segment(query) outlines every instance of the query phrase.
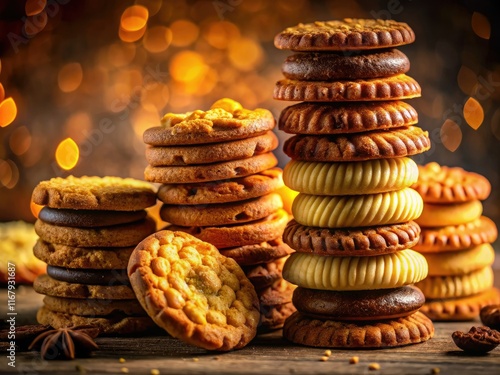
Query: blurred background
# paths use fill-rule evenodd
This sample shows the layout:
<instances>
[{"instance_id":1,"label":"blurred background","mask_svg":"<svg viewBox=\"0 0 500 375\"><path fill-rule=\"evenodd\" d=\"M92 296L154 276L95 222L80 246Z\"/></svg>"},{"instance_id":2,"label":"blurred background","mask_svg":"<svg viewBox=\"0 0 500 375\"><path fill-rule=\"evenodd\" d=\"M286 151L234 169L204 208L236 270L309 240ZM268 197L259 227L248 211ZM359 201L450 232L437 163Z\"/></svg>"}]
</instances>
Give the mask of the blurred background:
<instances>
[{"instance_id":1,"label":"blurred background","mask_svg":"<svg viewBox=\"0 0 500 375\"><path fill-rule=\"evenodd\" d=\"M277 50L273 45L273 37L284 28L304 22L352 17L393 19L406 22L414 29L417 38L415 43L400 48L411 60L410 74L422 85L422 98L410 100L419 113L419 125L430 132L433 149L415 159L419 163L436 161L444 165L459 166L485 175L493 185L492 194L484 204L484 213L500 225L500 13L494 11L494 1L427 1L403 0L349 1L275 0L200 0L196 1L124 0L101 1L95 0L0 0L0 221L19 220L34 221L31 193L37 183L55 176L80 175L112 175L142 179L146 164L142 134L146 128L158 125L163 114L207 108L220 97L230 97L241 102L247 108L266 107L277 117L285 106L294 104L272 100L274 82L281 78L280 65L290 52ZM282 167L289 159L278 149L277 153ZM282 141L288 136L276 131ZM499 240L495 248L500 251Z\"/></svg>"}]
</instances>

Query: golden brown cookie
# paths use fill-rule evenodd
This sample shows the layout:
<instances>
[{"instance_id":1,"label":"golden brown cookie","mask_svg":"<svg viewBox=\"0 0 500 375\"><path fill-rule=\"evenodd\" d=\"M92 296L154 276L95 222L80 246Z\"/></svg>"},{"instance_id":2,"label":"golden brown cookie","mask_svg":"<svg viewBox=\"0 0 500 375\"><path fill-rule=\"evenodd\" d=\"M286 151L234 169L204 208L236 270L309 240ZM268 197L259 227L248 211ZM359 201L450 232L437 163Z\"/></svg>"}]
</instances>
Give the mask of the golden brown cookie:
<instances>
[{"instance_id":1,"label":"golden brown cookie","mask_svg":"<svg viewBox=\"0 0 500 375\"><path fill-rule=\"evenodd\" d=\"M87 210L61 209L56 209L45 206L40 211L37 218L48 224L71 227L89 228L111 226L136 222L145 218L147 214L146 210L133 211Z\"/></svg>"},{"instance_id":2,"label":"golden brown cookie","mask_svg":"<svg viewBox=\"0 0 500 375\"><path fill-rule=\"evenodd\" d=\"M415 109L408 103L401 101L380 101L382 102L338 103L317 103L303 102L285 108L281 113L279 119L279 129L292 134L323 135L353 133L415 125L418 121L418 115Z\"/></svg>"},{"instance_id":3,"label":"golden brown cookie","mask_svg":"<svg viewBox=\"0 0 500 375\"><path fill-rule=\"evenodd\" d=\"M145 170L145 179L151 182L168 184L185 183L195 183L228 179L246 176L257 173L275 167L278 162L273 152L263 154L254 156L249 158L224 162L200 165L161 167L153 167L148 165Z\"/></svg>"},{"instance_id":4,"label":"golden brown cookie","mask_svg":"<svg viewBox=\"0 0 500 375\"><path fill-rule=\"evenodd\" d=\"M233 258L240 266L249 266L263 263L267 263L275 259L281 258L287 256L294 251L288 245L284 243L280 236L278 238L257 244L241 246L230 248L220 249L220 253L225 256Z\"/></svg>"},{"instance_id":5,"label":"golden brown cookie","mask_svg":"<svg viewBox=\"0 0 500 375\"><path fill-rule=\"evenodd\" d=\"M479 200L474 200L465 202L444 204L424 203L422 212L420 217L415 220L421 227L434 227L460 225L475 221L481 217L483 210L483 206Z\"/></svg>"},{"instance_id":6,"label":"golden brown cookie","mask_svg":"<svg viewBox=\"0 0 500 375\"><path fill-rule=\"evenodd\" d=\"M297 160L321 162L352 161L358 161L374 159L401 157L415 155L427 151L430 147L430 140L427 132L418 127L411 126L396 129L389 131L375 131L357 134L353 134L332 136L296 135L286 140L283 147L283 151L292 159Z\"/></svg>"},{"instance_id":7,"label":"golden brown cookie","mask_svg":"<svg viewBox=\"0 0 500 375\"><path fill-rule=\"evenodd\" d=\"M281 100L296 101L319 102L369 101L394 100L409 99L421 96L421 89L418 83L411 77L404 74L394 76L384 78L362 79L334 81L302 81L283 79L277 82L274 89L274 99Z\"/></svg>"},{"instance_id":8,"label":"golden brown cookie","mask_svg":"<svg viewBox=\"0 0 500 375\"><path fill-rule=\"evenodd\" d=\"M261 316L260 323L258 328L259 332L264 332L272 330L276 330L282 328L286 319L297 310L291 302L290 302L278 305L261 305Z\"/></svg>"},{"instance_id":9,"label":"golden brown cookie","mask_svg":"<svg viewBox=\"0 0 500 375\"><path fill-rule=\"evenodd\" d=\"M420 228L413 220L407 223L363 228L334 229L304 226L292 219L287 225L283 234L283 239L290 247L299 252L314 253L319 255L342 256L365 256L386 254L414 247L419 238Z\"/></svg>"},{"instance_id":10,"label":"golden brown cookie","mask_svg":"<svg viewBox=\"0 0 500 375\"><path fill-rule=\"evenodd\" d=\"M467 249L452 252L436 253L425 253L423 254L427 261L429 269L428 276L457 276L467 274L492 265L495 257L495 252L493 248L490 244L483 244L478 246Z\"/></svg>"},{"instance_id":11,"label":"golden brown cookie","mask_svg":"<svg viewBox=\"0 0 500 375\"><path fill-rule=\"evenodd\" d=\"M136 299L124 300L83 299L57 297L51 296L45 296L43 300L45 307L52 311L75 315L86 316L102 316L114 314L122 314L132 316L147 316L147 315L142 307Z\"/></svg>"},{"instance_id":12,"label":"golden brown cookie","mask_svg":"<svg viewBox=\"0 0 500 375\"><path fill-rule=\"evenodd\" d=\"M259 197L241 201L217 204L199 205L172 205L164 204L160 211L160 217L165 221L174 225L187 226L206 226L229 225L245 223L261 219L275 212L283 207L283 203L281 197L278 193L271 193Z\"/></svg>"},{"instance_id":13,"label":"golden brown cookie","mask_svg":"<svg viewBox=\"0 0 500 375\"><path fill-rule=\"evenodd\" d=\"M165 230L156 233L143 240L135 249L130 259L128 269L130 280L139 302L156 323L173 336L193 345L207 349L225 351L243 347L255 337L259 318L259 303L253 286L233 259L222 256L214 246L183 232L173 232Z\"/></svg>"},{"instance_id":14,"label":"golden brown cookie","mask_svg":"<svg viewBox=\"0 0 500 375\"><path fill-rule=\"evenodd\" d=\"M364 324L360 324L329 320L320 320L308 317L296 311L286 320L283 329L283 337L294 343L307 346L346 349L382 348L401 346L423 342L433 337L434 333L434 327L430 319L421 313L417 312L409 316L396 319L377 322L368 322Z\"/></svg>"},{"instance_id":15,"label":"golden brown cookie","mask_svg":"<svg viewBox=\"0 0 500 375\"><path fill-rule=\"evenodd\" d=\"M413 187L422 195L424 202L437 203L451 203L464 202L474 200L484 200L489 196L491 189L491 185L487 179L483 176L473 172L469 172L459 167L453 167L441 166L435 162L431 162L424 166L419 166L419 180Z\"/></svg>"},{"instance_id":16,"label":"golden brown cookie","mask_svg":"<svg viewBox=\"0 0 500 375\"><path fill-rule=\"evenodd\" d=\"M274 45L280 49L286 49L298 51L325 51L348 50L362 50L384 48L388 48L411 43L416 39L413 30L405 23L392 20L346 18L342 20L318 21L313 23L299 24L293 27L289 27L274 37Z\"/></svg>"},{"instance_id":17,"label":"golden brown cookie","mask_svg":"<svg viewBox=\"0 0 500 375\"><path fill-rule=\"evenodd\" d=\"M129 211L141 210L154 205L156 202L156 195L152 185L146 182L129 178L85 176L79 177L69 176L65 178L56 177L49 180L40 182L35 188L32 195L32 201L37 204L41 205L45 205L51 208L98 210Z\"/></svg>"},{"instance_id":18,"label":"golden brown cookie","mask_svg":"<svg viewBox=\"0 0 500 375\"><path fill-rule=\"evenodd\" d=\"M282 279L282 273L283 267L287 257L286 256L281 258L274 260L270 262L257 265L242 267L243 270L248 279L252 282L256 290L260 290L271 286L277 282L278 280Z\"/></svg>"}]
</instances>

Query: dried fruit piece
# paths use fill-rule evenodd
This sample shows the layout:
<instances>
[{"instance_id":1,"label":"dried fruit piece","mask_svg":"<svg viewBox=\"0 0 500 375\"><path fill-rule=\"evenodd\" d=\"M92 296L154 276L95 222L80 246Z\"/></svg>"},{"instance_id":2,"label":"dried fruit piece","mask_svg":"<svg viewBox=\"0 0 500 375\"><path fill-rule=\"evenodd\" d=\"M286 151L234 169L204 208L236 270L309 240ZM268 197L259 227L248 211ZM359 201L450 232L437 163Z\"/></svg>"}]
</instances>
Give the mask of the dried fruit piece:
<instances>
[{"instance_id":1,"label":"dried fruit piece","mask_svg":"<svg viewBox=\"0 0 500 375\"><path fill-rule=\"evenodd\" d=\"M482 323L492 329L496 330L500 330L500 303L495 305L488 305L481 308L480 312L480 316Z\"/></svg>"},{"instance_id":2,"label":"dried fruit piece","mask_svg":"<svg viewBox=\"0 0 500 375\"><path fill-rule=\"evenodd\" d=\"M472 327L467 334L456 330L452 335L453 340L457 346L463 350L472 354L484 354L496 348L500 343L500 332L483 326L478 327Z\"/></svg>"}]
</instances>

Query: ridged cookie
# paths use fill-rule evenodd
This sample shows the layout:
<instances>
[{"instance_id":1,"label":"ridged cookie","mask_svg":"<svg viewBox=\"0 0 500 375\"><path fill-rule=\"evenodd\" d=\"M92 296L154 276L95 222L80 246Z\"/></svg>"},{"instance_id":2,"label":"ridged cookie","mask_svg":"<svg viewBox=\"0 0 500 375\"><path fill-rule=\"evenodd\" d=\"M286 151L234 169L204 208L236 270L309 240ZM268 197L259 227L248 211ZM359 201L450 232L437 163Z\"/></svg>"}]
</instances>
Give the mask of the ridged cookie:
<instances>
[{"instance_id":1,"label":"ridged cookie","mask_svg":"<svg viewBox=\"0 0 500 375\"><path fill-rule=\"evenodd\" d=\"M285 167L283 173L283 180L289 188L303 193L319 195L347 195L370 194L399 190L412 185L418 178L418 166L411 158L402 158L380 159L356 162L340 163L309 162L292 160Z\"/></svg>"},{"instance_id":2,"label":"ridged cookie","mask_svg":"<svg viewBox=\"0 0 500 375\"><path fill-rule=\"evenodd\" d=\"M248 279L250 280L256 289L256 290L260 290L271 286L277 282L278 280L282 279L282 273L283 267L287 258L286 256L281 258L274 260L270 262L257 265L242 267L243 270Z\"/></svg>"},{"instance_id":3,"label":"ridged cookie","mask_svg":"<svg viewBox=\"0 0 500 375\"><path fill-rule=\"evenodd\" d=\"M280 279L270 286L264 289L261 289L257 291L259 299L261 305L275 305L292 302L293 293L296 288L296 286L290 283L283 279Z\"/></svg>"},{"instance_id":4,"label":"ridged cookie","mask_svg":"<svg viewBox=\"0 0 500 375\"><path fill-rule=\"evenodd\" d=\"M347 228L373 226L403 223L413 220L419 217L422 211L423 202L419 194L411 188L405 188L398 191L368 195L346 196L323 196L300 193L294 200L292 206L292 212L295 220L299 223L306 226L332 228Z\"/></svg>"},{"instance_id":5,"label":"ridged cookie","mask_svg":"<svg viewBox=\"0 0 500 375\"><path fill-rule=\"evenodd\" d=\"M434 227L460 225L476 221L481 217L483 210L483 206L479 200L474 200L461 203L440 204L428 203L424 203L422 212L420 217L415 220L421 227Z\"/></svg>"},{"instance_id":6,"label":"ridged cookie","mask_svg":"<svg viewBox=\"0 0 500 375\"><path fill-rule=\"evenodd\" d=\"M286 261L283 271L283 278L292 283L305 288L327 290L346 291L396 288L423 280L427 275L427 263L422 255L412 250L407 249L395 253L368 257L345 257L323 256L307 253L292 253Z\"/></svg>"},{"instance_id":7,"label":"ridged cookie","mask_svg":"<svg viewBox=\"0 0 500 375\"><path fill-rule=\"evenodd\" d=\"M241 266L248 266L271 262L276 259L285 257L294 251L282 241L281 234L278 238L257 244L241 246L230 248L220 249L220 253L225 256L232 258Z\"/></svg>"},{"instance_id":8,"label":"ridged cookie","mask_svg":"<svg viewBox=\"0 0 500 375\"><path fill-rule=\"evenodd\" d=\"M131 316L145 316L147 315L142 307L136 299L124 300L80 299L49 296L45 296L43 300L45 306L51 311L83 316L102 316L114 314L123 314Z\"/></svg>"},{"instance_id":9,"label":"ridged cookie","mask_svg":"<svg viewBox=\"0 0 500 375\"><path fill-rule=\"evenodd\" d=\"M297 135L287 139L284 144L283 149L286 155L295 160L322 162L332 162L357 161L386 158L391 158L409 156L419 154L426 151L430 148L430 140L427 132L418 127L411 126L385 131L381 130L355 134L331 136Z\"/></svg>"}]
</instances>

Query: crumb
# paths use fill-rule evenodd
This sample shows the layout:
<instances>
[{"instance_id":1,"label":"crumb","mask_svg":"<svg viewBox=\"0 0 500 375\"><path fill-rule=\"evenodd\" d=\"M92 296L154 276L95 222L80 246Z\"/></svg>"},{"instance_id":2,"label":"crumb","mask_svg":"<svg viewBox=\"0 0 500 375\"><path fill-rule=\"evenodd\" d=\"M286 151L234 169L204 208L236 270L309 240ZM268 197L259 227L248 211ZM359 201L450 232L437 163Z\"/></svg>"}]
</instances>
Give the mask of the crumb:
<instances>
[{"instance_id":1,"label":"crumb","mask_svg":"<svg viewBox=\"0 0 500 375\"><path fill-rule=\"evenodd\" d=\"M359 362L359 358L358 356L354 356L350 358L349 363L352 364L357 364Z\"/></svg>"},{"instance_id":2,"label":"crumb","mask_svg":"<svg viewBox=\"0 0 500 375\"><path fill-rule=\"evenodd\" d=\"M128 368L124 367L122 367L121 370L122 373L128 373L129 372Z\"/></svg>"},{"instance_id":3,"label":"crumb","mask_svg":"<svg viewBox=\"0 0 500 375\"><path fill-rule=\"evenodd\" d=\"M160 375L160 371L157 369L151 369L150 374L153 375Z\"/></svg>"},{"instance_id":4,"label":"crumb","mask_svg":"<svg viewBox=\"0 0 500 375\"><path fill-rule=\"evenodd\" d=\"M193 358L194 363L195 362L198 362L199 360L199 358Z\"/></svg>"},{"instance_id":5,"label":"crumb","mask_svg":"<svg viewBox=\"0 0 500 375\"><path fill-rule=\"evenodd\" d=\"M322 356L320 359L320 361L324 362L328 360L328 356Z\"/></svg>"},{"instance_id":6,"label":"crumb","mask_svg":"<svg viewBox=\"0 0 500 375\"><path fill-rule=\"evenodd\" d=\"M373 363L369 364L368 368L370 369L368 370L380 370L381 366L377 363Z\"/></svg>"},{"instance_id":7,"label":"crumb","mask_svg":"<svg viewBox=\"0 0 500 375\"><path fill-rule=\"evenodd\" d=\"M332 353L331 350L325 350L324 355L328 357L330 357Z\"/></svg>"},{"instance_id":8,"label":"crumb","mask_svg":"<svg viewBox=\"0 0 500 375\"><path fill-rule=\"evenodd\" d=\"M431 369L431 374L439 374L440 372L440 368L436 367Z\"/></svg>"},{"instance_id":9,"label":"crumb","mask_svg":"<svg viewBox=\"0 0 500 375\"><path fill-rule=\"evenodd\" d=\"M80 374L85 374L87 373L86 369L82 366L80 365L76 365L75 368L79 373Z\"/></svg>"},{"instance_id":10,"label":"crumb","mask_svg":"<svg viewBox=\"0 0 500 375\"><path fill-rule=\"evenodd\" d=\"M127 361L123 358L119 358L119 362L122 363L126 362Z\"/></svg>"},{"instance_id":11,"label":"crumb","mask_svg":"<svg viewBox=\"0 0 500 375\"><path fill-rule=\"evenodd\" d=\"M214 357L213 356L213 360L219 361L221 358L218 356Z\"/></svg>"}]
</instances>

